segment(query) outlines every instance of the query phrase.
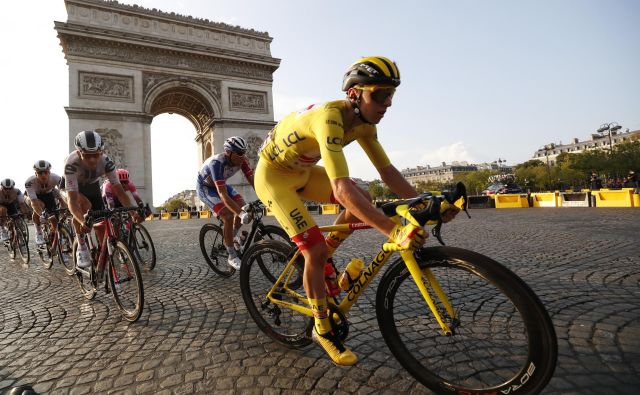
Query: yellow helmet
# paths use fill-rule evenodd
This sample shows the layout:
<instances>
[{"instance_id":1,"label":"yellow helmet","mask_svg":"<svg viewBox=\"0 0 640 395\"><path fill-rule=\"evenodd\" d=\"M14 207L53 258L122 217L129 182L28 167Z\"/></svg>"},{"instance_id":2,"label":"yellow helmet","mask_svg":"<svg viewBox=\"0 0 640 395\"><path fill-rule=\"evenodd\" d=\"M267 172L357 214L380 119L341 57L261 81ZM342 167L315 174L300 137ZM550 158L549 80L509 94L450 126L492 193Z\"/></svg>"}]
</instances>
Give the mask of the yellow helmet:
<instances>
[{"instance_id":1,"label":"yellow helmet","mask_svg":"<svg viewBox=\"0 0 640 395\"><path fill-rule=\"evenodd\" d=\"M343 79L342 90L345 91L357 84L369 85L373 84L382 85L390 85L397 87L401 83L399 70L395 62L385 57L379 56L365 57L359 59L350 66L346 72Z\"/></svg>"}]
</instances>

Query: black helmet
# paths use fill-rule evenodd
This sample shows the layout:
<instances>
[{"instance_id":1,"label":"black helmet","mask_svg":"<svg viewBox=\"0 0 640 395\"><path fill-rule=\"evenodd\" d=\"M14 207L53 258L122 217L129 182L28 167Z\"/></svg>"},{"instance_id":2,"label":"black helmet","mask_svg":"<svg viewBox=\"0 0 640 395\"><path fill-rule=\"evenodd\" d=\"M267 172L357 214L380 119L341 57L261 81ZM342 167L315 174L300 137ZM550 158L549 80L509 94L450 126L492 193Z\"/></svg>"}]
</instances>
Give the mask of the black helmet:
<instances>
[{"instance_id":1,"label":"black helmet","mask_svg":"<svg viewBox=\"0 0 640 395\"><path fill-rule=\"evenodd\" d=\"M378 56L372 57L364 57L359 59L348 68L343 78L342 91L346 91L355 85L361 84L366 85L389 85L396 87L400 85L400 75L399 70L395 62L385 57Z\"/></svg>"}]
</instances>

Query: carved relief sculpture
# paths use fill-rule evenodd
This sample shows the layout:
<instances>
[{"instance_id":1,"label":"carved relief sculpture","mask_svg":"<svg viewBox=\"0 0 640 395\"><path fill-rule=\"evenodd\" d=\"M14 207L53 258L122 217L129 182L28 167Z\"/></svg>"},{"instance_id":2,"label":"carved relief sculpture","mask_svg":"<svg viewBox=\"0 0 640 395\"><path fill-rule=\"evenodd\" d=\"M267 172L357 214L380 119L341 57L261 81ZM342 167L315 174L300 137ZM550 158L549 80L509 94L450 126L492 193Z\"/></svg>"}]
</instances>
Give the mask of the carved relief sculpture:
<instances>
[{"instance_id":1,"label":"carved relief sculpture","mask_svg":"<svg viewBox=\"0 0 640 395\"><path fill-rule=\"evenodd\" d=\"M244 90L229 88L229 97L230 109L236 111L251 112L268 113L267 98L267 92Z\"/></svg>"},{"instance_id":2,"label":"carved relief sculpture","mask_svg":"<svg viewBox=\"0 0 640 395\"><path fill-rule=\"evenodd\" d=\"M128 76L92 73L80 71L78 75L79 77L79 97L103 100L133 101L133 76Z\"/></svg>"},{"instance_id":3,"label":"carved relief sculpture","mask_svg":"<svg viewBox=\"0 0 640 395\"><path fill-rule=\"evenodd\" d=\"M123 137L121 133L116 129L96 129L96 132L98 132L102 138L104 142L105 146L105 152L113 159L115 163L118 168L126 168L127 166L124 147L122 143Z\"/></svg>"}]
</instances>

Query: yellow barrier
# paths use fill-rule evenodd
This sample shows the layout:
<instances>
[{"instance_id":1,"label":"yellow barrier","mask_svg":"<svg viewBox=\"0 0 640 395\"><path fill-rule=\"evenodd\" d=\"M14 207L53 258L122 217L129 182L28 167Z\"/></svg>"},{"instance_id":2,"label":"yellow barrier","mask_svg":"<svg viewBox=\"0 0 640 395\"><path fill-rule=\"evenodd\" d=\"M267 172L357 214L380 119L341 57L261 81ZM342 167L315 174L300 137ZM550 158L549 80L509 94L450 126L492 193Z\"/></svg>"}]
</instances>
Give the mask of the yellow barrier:
<instances>
[{"instance_id":1,"label":"yellow barrier","mask_svg":"<svg viewBox=\"0 0 640 395\"><path fill-rule=\"evenodd\" d=\"M633 189L628 189L626 190L605 190L593 191L591 195L595 195L596 199L596 207L633 207Z\"/></svg>"},{"instance_id":2,"label":"yellow barrier","mask_svg":"<svg viewBox=\"0 0 640 395\"><path fill-rule=\"evenodd\" d=\"M533 204L533 207L558 207L558 192L548 192L546 193L531 193L532 200Z\"/></svg>"},{"instance_id":3,"label":"yellow barrier","mask_svg":"<svg viewBox=\"0 0 640 395\"><path fill-rule=\"evenodd\" d=\"M339 210L339 205L335 204L325 204L321 205L321 214L323 215L328 214L326 215L333 214L339 214L340 208Z\"/></svg>"},{"instance_id":4,"label":"yellow barrier","mask_svg":"<svg viewBox=\"0 0 640 395\"><path fill-rule=\"evenodd\" d=\"M633 194L633 203L634 207L640 207L640 194Z\"/></svg>"},{"instance_id":5,"label":"yellow barrier","mask_svg":"<svg viewBox=\"0 0 640 395\"><path fill-rule=\"evenodd\" d=\"M171 213L161 213L161 215L160 219L163 220L167 220L171 219Z\"/></svg>"},{"instance_id":6,"label":"yellow barrier","mask_svg":"<svg viewBox=\"0 0 640 395\"><path fill-rule=\"evenodd\" d=\"M144 219L147 221L155 220L153 219L155 218L153 214L151 214Z\"/></svg>"},{"instance_id":7,"label":"yellow barrier","mask_svg":"<svg viewBox=\"0 0 640 395\"><path fill-rule=\"evenodd\" d=\"M211 218L211 211L207 210L203 211L200 211L199 214L199 218Z\"/></svg>"},{"instance_id":8,"label":"yellow barrier","mask_svg":"<svg viewBox=\"0 0 640 395\"><path fill-rule=\"evenodd\" d=\"M495 208L520 208L529 207L528 201L527 199L527 195L515 194L496 194L495 197Z\"/></svg>"},{"instance_id":9,"label":"yellow barrier","mask_svg":"<svg viewBox=\"0 0 640 395\"><path fill-rule=\"evenodd\" d=\"M183 212L179 212L179 219L183 220L187 219L190 219L190 213L186 211L181 211Z\"/></svg>"}]
</instances>

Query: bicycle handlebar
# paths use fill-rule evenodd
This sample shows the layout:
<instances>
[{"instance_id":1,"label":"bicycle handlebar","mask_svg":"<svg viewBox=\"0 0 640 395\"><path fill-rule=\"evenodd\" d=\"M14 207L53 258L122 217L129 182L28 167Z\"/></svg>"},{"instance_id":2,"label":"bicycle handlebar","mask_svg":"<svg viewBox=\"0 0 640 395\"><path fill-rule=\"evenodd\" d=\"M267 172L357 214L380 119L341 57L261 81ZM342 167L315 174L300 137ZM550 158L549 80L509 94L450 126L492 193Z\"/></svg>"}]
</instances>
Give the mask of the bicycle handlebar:
<instances>
[{"instance_id":1,"label":"bicycle handlebar","mask_svg":"<svg viewBox=\"0 0 640 395\"><path fill-rule=\"evenodd\" d=\"M120 207L111 209L97 210L92 210L85 214L84 219L87 226L91 226L95 223L100 221L111 217L120 213L133 211L137 211L141 215L143 215L144 207L137 207Z\"/></svg>"},{"instance_id":2,"label":"bicycle handlebar","mask_svg":"<svg viewBox=\"0 0 640 395\"><path fill-rule=\"evenodd\" d=\"M405 200L397 202L388 203L382 206L382 210L387 216L394 217L399 216L407 220L416 227L423 227L426 225L436 224L431 232L441 245L445 245L441 236L441 228L443 223L442 214L451 208L458 200L462 199L461 209L471 218L467 210L468 202L468 198L465 185L461 182L458 182L453 191L444 192L442 196L434 196L430 193L424 193L415 198ZM400 247L395 243L384 243L382 248L386 251L397 251L405 249Z\"/></svg>"}]
</instances>

